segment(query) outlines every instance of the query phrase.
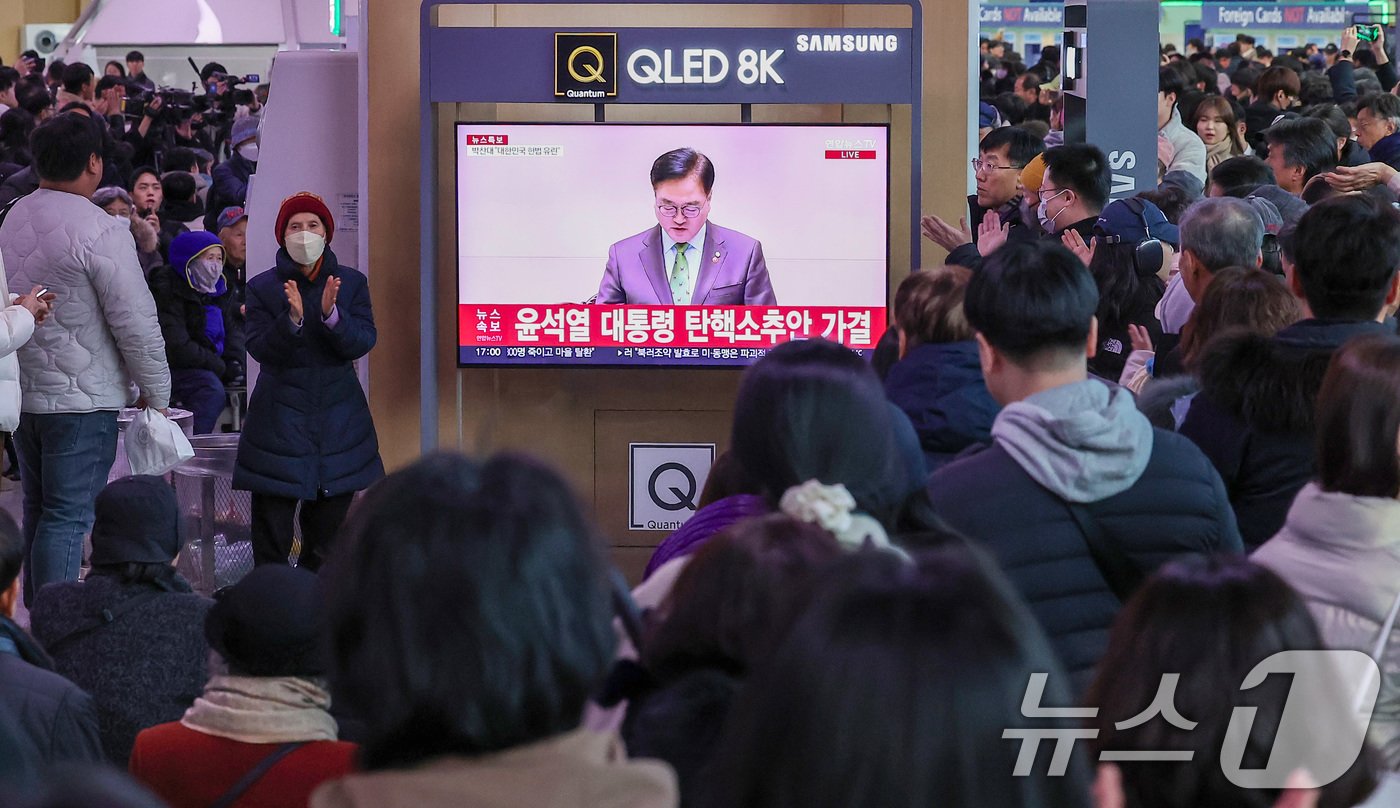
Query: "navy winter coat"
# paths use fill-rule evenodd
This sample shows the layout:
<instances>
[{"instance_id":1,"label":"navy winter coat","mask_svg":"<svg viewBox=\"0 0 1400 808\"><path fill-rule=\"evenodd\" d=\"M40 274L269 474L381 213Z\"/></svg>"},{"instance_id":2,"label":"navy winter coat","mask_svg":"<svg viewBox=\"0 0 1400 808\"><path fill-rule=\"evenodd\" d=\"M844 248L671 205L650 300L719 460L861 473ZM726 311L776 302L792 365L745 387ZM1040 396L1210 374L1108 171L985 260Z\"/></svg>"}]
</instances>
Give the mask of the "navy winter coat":
<instances>
[{"instance_id":1,"label":"navy winter coat","mask_svg":"<svg viewBox=\"0 0 1400 808\"><path fill-rule=\"evenodd\" d=\"M0 693L0 703L12 723L7 727L20 739L23 764L15 767L35 771L43 771L53 764L62 762L99 763L105 761L98 731L98 720L91 697L68 680L52 671L52 662L40 647L12 621L0 616ZM7 761L7 768L18 762Z\"/></svg>"},{"instance_id":2,"label":"navy winter coat","mask_svg":"<svg viewBox=\"0 0 1400 808\"><path fill-rule=\"evenodd\" d=\"M1247 550L1252 551L1282 529L1294 497L1315 474L1315 400L1334 352L1352 338L1364 335L1394 333L1379 322L1308 319L1294 324L1270 338L1251 334L1234 334L1212 341L1200 364L1201 387L1179 431L1197 444L1216 467L1228 491Z\"/></svg>"},{"instance_id":3,"label":"navy winter coat","mask_svg":"<svg viewBox=\"0 0 1400 808\"><path fill-rule=\"evenodd\" d=\"M1122 603L1115 591L1129 590L1165 562L1181 555L1242 552L1241 541L1221 479L1204 455L1185 438L1157 428L1148 465L1136 483L1122 492L1083 506L1102 532L1104 542L1120 548L1130 579L1109 581L1092 556L1085 536L1063 499L1033 480L1000 444L965 454L935 473L927 486L931 505L949 526L978 541L993 554L1045 630L1076 691L1082 693L1107 645L1108 630Z\"/></svg>"},{"instance_id":4,"label":"navy winter coat","mask_svg":"<svg viewBox=\"0 0 1400 808\"><path fill-rule=\"evenodd\" d=\"M238 449L234 488L262 494L299 499L335 496L364 489L384 475L370 409L352 363L366 355L377 341L366 276L351 268L340 266L328 247L316 282L309 281L283 248L278 250L276 267L247 281L246 352L261 365ZM337 305L340 318L334 330L323 323L320 301L329 276L342 279ZM302 293L304 324L299 332L293 326L283 286L289 279L296 282Z\"/></svg>"},{"instance_id":5,"label":"navy winter coat","mask_svg":"<svg viewBox=\"0 0 1400 808\"><path fill-rule=\"evenodd\" d=\"M256 170L256 164L236 152L229 159L214 167L212 174L212 184L207 198L205 220L205 230L217 233L217 218L224 208L232 206L245 206L249 178Z\"/></svg>"},{"instance_id":6,"label":"navy winter coat","mask_svg":"<svg viewBox=\"0 0 1400 808\"><path fill-rule=\"evenodd\" d=\"M885 381L886 394L893 403L908 416L919 439L928 471L933 472L971 445L991 442L990 429L1000 407L991 397L984 383L976 342L971 341L918 345L909 350L905 357L892 366Z\"/></svg>"}]
</instances>

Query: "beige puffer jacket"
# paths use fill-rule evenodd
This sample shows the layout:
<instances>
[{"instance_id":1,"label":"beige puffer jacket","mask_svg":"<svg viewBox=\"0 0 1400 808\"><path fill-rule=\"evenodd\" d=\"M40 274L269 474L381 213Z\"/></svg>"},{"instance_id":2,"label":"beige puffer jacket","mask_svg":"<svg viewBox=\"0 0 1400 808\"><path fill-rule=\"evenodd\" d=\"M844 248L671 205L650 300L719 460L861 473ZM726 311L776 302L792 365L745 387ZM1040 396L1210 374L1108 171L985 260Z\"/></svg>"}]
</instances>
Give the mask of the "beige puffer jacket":
<instances>
[{"instance_id":1,"label":"beige puffer jacket","mask_svg":"<svg viewBox=\"0 0 1400 808\"><path fill-rule=\"evenodd\" d=\"M1360 497L1322 490L1316 483L1310 483L1296 496L1282 531L1257 549L1251 559L1276 572L1304 597L1328 647L1373 652L1388 614L1400 592L1400 501L1377 497ZM1394 627L1381 660L1381 691L1372 717L1371 738L1383 752L1388 769L1400 769L1400 626Z\"/></svg>"}]
</instances>

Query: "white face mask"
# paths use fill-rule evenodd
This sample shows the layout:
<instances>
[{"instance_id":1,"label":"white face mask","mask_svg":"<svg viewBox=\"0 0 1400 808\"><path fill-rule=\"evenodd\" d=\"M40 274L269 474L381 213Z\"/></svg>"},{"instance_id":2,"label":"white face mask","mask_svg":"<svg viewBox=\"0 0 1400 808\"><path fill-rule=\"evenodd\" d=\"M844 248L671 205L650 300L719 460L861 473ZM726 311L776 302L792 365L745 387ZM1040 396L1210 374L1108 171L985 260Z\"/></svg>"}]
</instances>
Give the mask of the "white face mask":
<instances>
[{"instance_id":1,"label":"white face mask","mask_svg":"<svg viewBox=\"0 0 1400 808\"><path fill-rule=\"evenodd\" d=\"M217 286L223 270L222 261L216 258L206 256L197 259L188 265L190 283L197 290L206 294L213 294L217 292Z\"/></svg>"},{"instance_id":2,"label":"white face mask","mask_svg":"<svg viewBox=\"0 0 1400 808\"><path fill-rule=\"evenodd\" d=\"M237 148L237 152L245 159L251 162L257 162L259 155L259 145L255 142L250 142L242 145Z\"/></svg>"},{"instance_id":3,"label":"white face mask","mask_svg":"<svg viewBox=\"0 0 1400 808\"><path fill-rule=\"evenodd\" d=\"M286 248L289 255L295 262L303 266L310 266L320 259L325 250L326 244L324 237L319 234L309 231L298 231L286 237Z\"/></svg>"},{"instance_id":4,"label":"white face mask","mask_svg":"<svg viewBox=\"0 0 1400 808\"><path fill-rule=\"evenodd\" d=\"M1053 216L1048 216L1048 205L1050 201L1069 190L1066 188L1042 200L1039 205L1037 211L1037 217L1044 231L1051 234L1055 233L1054 226L1055 219L1067 208L1063 207Z\"/></svg>"}]
</instances>

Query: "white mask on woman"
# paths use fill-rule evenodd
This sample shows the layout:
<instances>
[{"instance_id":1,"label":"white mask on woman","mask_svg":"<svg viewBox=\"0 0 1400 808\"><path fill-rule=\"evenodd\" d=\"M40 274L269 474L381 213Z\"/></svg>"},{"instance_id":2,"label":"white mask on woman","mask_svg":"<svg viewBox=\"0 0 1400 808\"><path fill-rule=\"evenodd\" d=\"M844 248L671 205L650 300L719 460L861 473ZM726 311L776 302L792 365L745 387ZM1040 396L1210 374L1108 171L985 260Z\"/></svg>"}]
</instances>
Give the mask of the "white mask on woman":
<instances>
[{"instance_id":1,"label":"white mask on woman","mask_svg":"<svg viewBox=\"0 0 1400 808\"><path fill-rule=\"evenodd\" d=\"M325 250L326 244L324 237L319 234L309 231L299 231L286 236L286 248L289 255L297 264L304 266L310 266L320 259Z\"/></svg>"},{"instance_id":2,"label":"white mask on woman","mask_svg":"<svg viewBox=\"0 0 1400 808\"><path fill-rule=\"evenodd\" d=\"M259 155L259 144L255 142L249 142L237 147L238 154L248 161L257 163Z\"/></svg>"}]
</instances>

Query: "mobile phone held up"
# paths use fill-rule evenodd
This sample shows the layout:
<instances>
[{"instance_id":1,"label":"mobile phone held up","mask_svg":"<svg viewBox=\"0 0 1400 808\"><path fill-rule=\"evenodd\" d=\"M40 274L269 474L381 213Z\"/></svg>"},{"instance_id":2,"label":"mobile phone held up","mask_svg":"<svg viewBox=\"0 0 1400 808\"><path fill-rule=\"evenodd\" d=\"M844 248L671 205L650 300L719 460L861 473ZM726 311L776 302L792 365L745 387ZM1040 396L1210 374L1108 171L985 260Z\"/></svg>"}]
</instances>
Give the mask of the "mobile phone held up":
<instances>
[{"instance_id":1,"label":"mobile phone held up","mask_svg":"<svg viewBox=\"0 0 1400 808\"><path fill-rule=\"evenodd\" d=\"M1380 32L1380 25L1360 25L1356 27L1357 29L1357 37L1359 41L1374 42L1379 38Z\"/></svg>"}]
</instances>

